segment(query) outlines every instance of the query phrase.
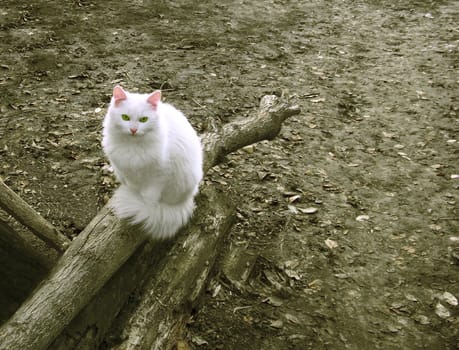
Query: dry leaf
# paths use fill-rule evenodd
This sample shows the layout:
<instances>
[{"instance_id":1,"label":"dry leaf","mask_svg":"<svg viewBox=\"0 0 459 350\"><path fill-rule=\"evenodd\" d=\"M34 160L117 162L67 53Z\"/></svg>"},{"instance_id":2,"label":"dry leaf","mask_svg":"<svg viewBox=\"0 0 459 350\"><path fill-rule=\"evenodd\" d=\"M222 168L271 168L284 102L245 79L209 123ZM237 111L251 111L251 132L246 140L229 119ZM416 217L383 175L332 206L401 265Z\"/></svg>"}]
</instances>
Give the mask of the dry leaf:
<instances>
[{"instance_id":1,"label":"dry leaf","mask_svg":"<svg viewBox=\"0 0 459 350\"><path fill-rule=\"evenodd\" d=\"M308 214L313 214L317 212L318 210L318 208L313 207L310 207L306 208L298 208L298 209L301 213Z\"/></svg>"},{"instance_id":2,"label":"dry leaf","mask_svg":"<svg viewBox=\"0 0 459 350\"><path fill-rule=\"evenodd\" d=\"M288 200L289 203L292 203L296 201L302 197L299 195L295 195L288 198Z\"/></svg>"},{"instance_id":3,"label":"dry leaf","mask_svg":"<svg viewBox=\"0 0 459 350\"><path fill-rule=\"evenodd\" d=\"M423 325L426 325L430 323L430 322L427 316L423 315L418 315L414 317L414 320Z\"/></svg>"},{"instance_id":4,"label":"dry leaf","mask_svg":"<svg viewBox=\"0 0 459 350\"><path fill-rule=\"evenodd\" d=\"M452 294L446 291L441 295L441 300L442 300L449 304L449 305L456 306L458 305L458 301L456 297Z\"/></svg>"},{"instance_id":5,"label":"dry leaf","mask_svg":"<svg viewBox=\"0 0 459 350\"><path fill-rule=\"evenodd\" d=\"M284 302L281 299L274 296L270 296L262 300L262 302L266 303L273 306L277 307L281 306Z\"/></svg>"},{"instance_id":6,"label":"dry leaf","mask_svg":"<svg viewBox=\"0 0 459 350\"><path fill-rule=\"evenodd\" d=\"M208 343L208 342L202 338L198 336L193 336L192 338L192 342L197 345L200 346L209 344Z\"/></svg>"},{"instance_id":7,"label":"dry leaf","mask_svg":"<svg viewBox=\"0 0 459 350\"><path fill-rule=\"evenodd\" d=\"M299 319L295 316L291 314L285 314L285 319L290 322L296 324L300 324L300 323Z\"/></svg>"},{"instance_id":8,"label":"dry leaf","mask_svg":"<svg viewBox=\"0 0 459 350\"><path fill-rule=\"evenodd\" d=\"M326 239L325 242L326 246L331 249L334 249L338 247L338 243L335 241L330 239Z\"/></svg>"},{"instance_id":9,"label":"dry leaf","mask_svg":"<svg viewBox=\"0 0 459 350\"><path fill-rule=\"evenodd\" d=\"M450 317L450 311L440 303L437 303L436 307L435 308L435 312L439 317L444 319Z\"/></svg>"},{"instance_id":10,"label":"dry leaf","mask_svg":"<svg viewBox=\"0 0 459 350\"><path fill-rule=\"evenodd\" d=\"M320 97L320 98L311 99L311 102L314 103L318 103L325 102L326 99L324 97Z\"/></svg>"},{"instance_id":11,"label":"dry leaf","mask_svg":"<svg viewBox=\"0 0 459 350\"><path fill-rule=\"evenodd\" d=\"M366 221L370 219L371 218L367 215L358 215L360 216L356 217L356 220L360 222Z\"/></svg>"},{"instance_id":12,"label":"dry leaf","mask_svg":"<svg viewBox=\"0 0 459 350\"><path fill-rule=\"evenodd\" d=\"M283 323L282 320L278 319L280 320L272 320L270 324L271 327L279 329L283 327Z\"/></svg>"},{"instance_id":13,"label":"dry leaf","mask_svg":"<svg viewBox=\"0 0 459 350\"><path fill-rule=\"evenodd\" d=\"M249 145L244 147L243 148L243 149L246 153L251 154L253 154L255 150L255 146L253 145Z\"/></svg>"}]
</instances>

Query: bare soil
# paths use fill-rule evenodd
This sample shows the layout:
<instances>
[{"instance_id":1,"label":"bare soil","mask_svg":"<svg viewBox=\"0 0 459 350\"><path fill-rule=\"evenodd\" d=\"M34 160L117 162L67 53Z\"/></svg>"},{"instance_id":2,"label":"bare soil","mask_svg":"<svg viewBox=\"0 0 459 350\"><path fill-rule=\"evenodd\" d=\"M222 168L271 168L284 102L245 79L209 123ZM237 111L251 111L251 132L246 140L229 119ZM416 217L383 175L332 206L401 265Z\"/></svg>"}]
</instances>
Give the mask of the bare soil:
<instances>
[{"instance_id":1,"label":"bare soil","mask_svg":"<svg viewBox=\"0 0 459 350\"><path fill-rule=\"evenodd\" d=\"M300 1L136 1L124 2L35 0L26 2L3 0L0 10L0 175L7 184L69 237L77 235L104 204L116 186L100 147L103 115L114 84L119 83L128 89L148 92L161 87L167 100L185 112L200 133L253 112L264 94L278 94L301 106L302 114L287 121L279 139L254 145L234 154L205 178L226 193L237 207L238 222L227 239L206 294L190 322L182 343L196 349L459 349L459 269L454 238L459 236L458 213L459 190L458 45L459 2L455 1L322 0Z\"/></svg>"}]
</instances>

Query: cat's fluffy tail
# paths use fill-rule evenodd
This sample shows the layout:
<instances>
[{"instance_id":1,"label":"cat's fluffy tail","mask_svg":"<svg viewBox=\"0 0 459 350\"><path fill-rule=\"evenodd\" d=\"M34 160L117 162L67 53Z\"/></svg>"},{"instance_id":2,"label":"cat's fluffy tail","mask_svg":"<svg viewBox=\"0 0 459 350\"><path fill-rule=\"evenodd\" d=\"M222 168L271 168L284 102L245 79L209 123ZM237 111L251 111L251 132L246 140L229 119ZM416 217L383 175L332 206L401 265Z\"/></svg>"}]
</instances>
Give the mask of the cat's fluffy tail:
<instances>
[{"instance_id":1,"label":"cat's fluffy tail","mask_svg":"<svg viewBox=\"0 0 459 350\"><path fill-rule=\"evenodd\" d=\"M169 238L175 235L179 229L187 223L192 214L195 207L193 197L189 198L183 202L173 205L162 203L146 203L140 195L130 190L126 186L121 185L114 194L112 205L114 211L117 216L124 219L128 219L134 224L139 224L143 225L146 231L155 238Z\"/></svg>"}]
</instances>

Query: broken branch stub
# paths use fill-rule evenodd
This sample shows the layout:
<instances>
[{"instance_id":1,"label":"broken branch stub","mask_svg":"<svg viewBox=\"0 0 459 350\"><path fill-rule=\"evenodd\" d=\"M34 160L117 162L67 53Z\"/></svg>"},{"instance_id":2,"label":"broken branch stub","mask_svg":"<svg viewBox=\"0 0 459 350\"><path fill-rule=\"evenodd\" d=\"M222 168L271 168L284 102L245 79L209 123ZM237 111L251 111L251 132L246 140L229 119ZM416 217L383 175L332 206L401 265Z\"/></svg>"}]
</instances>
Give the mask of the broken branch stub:
<instances>
[{"instance_id":1,"label":"broken branch stub","mask_svg":"<svg viewBox=\"0 0 459 350\"><path fill-rule=\"evenodd\" d=\"M266 95L261 100L259 109L255 116L243 119L224 125L218 132L205 134L202 141L205 155L204 162L204 171L205 173L213 166L221 162L223 157L232 152L249 145L264 140L271 140L279 133L283 122L288 118L301 112L298 105L291 105L284 101L280 100L275 95Z\"/></svg>"}]
</instances>

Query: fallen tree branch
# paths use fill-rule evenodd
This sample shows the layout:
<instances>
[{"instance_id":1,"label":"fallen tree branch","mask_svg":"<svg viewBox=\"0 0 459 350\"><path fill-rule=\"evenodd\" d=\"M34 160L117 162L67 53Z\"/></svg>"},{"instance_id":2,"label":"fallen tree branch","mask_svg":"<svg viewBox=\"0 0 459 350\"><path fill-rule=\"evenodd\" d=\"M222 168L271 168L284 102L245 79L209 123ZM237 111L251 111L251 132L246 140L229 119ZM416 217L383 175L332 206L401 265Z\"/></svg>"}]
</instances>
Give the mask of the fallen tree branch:
<instances>
[{"instance_id":1,"label":"fallen tree branch","mask_svg":"<svg viewBox=\"0 0 459 350\"><path fill-rule=\"evenodd\" d=\"M20 307L12 318L0 328L0 350L36 350L47 349L50 344L88 303L119 268L146 239L145 235L137 228L120 221L105 206L76 239L58 262L47 278L27 301ZM217 164L228 153L250 144L266 139L272 139L279 131L284 120L288 117L299 113L299 109L278 101L275 96L265 96L261 101L259 113L254 117L233 122L223 127L221 132L203 135L205 161L204 166L205 171Z\"/></svg>"},{"instance_id":2,"label":"fallen tree branch","mask_svg":"<svg viewBox=\"0 0 459 350\"><path fill-rule=\"evenodd\" d=\"M120 343L120 335L132 311L130 307L133 303L125 304L128 299L132 299L133 291L143 285L146 276L153 275L154 279L162 281L161 288L149 289L152 281L142 290L155 292L150 294L154 300L153 304L165 305L172 304L168 297L172 297L175 303L169 310L168 321L173 321L178 314L183 315L180 319L184 320L193 306L206 281L206 276L212 267L212 262L215 258L218 245L221 240L230 230L234 217L234 210L227 205L221 194L217 193L214 189L208 187L203 189L197 198L197 204L199 209L189 225L176 241L155 242L149 241L140 247L100 291L96 296L48 348L54 350L96 349L101 342L105 339L106 346ZM173 334L171 327L165 339ZM156 312L164 311L164 307L159 307ZM105 337L109 329L112 336ZM179 323L173 330L179 329ZM118 315L122 308L122 316ZM123 343L128 344L129 339ZM192 287L193 293L189 292Z\"/></svg>"},{"instance_id":3,"label":"fallen tree branch","mask_svg":"<svg viewBox=\"0 0 459 350\"><path fill-rule=\"evenodd\" d=\"M29 228L33 233L52 247L62 253L66 250L70 243L69 239L61 233L52 225L48 222L13 191L0 179L0 207L16 219L25 226Z\"/></svg>"}]
</instances>

